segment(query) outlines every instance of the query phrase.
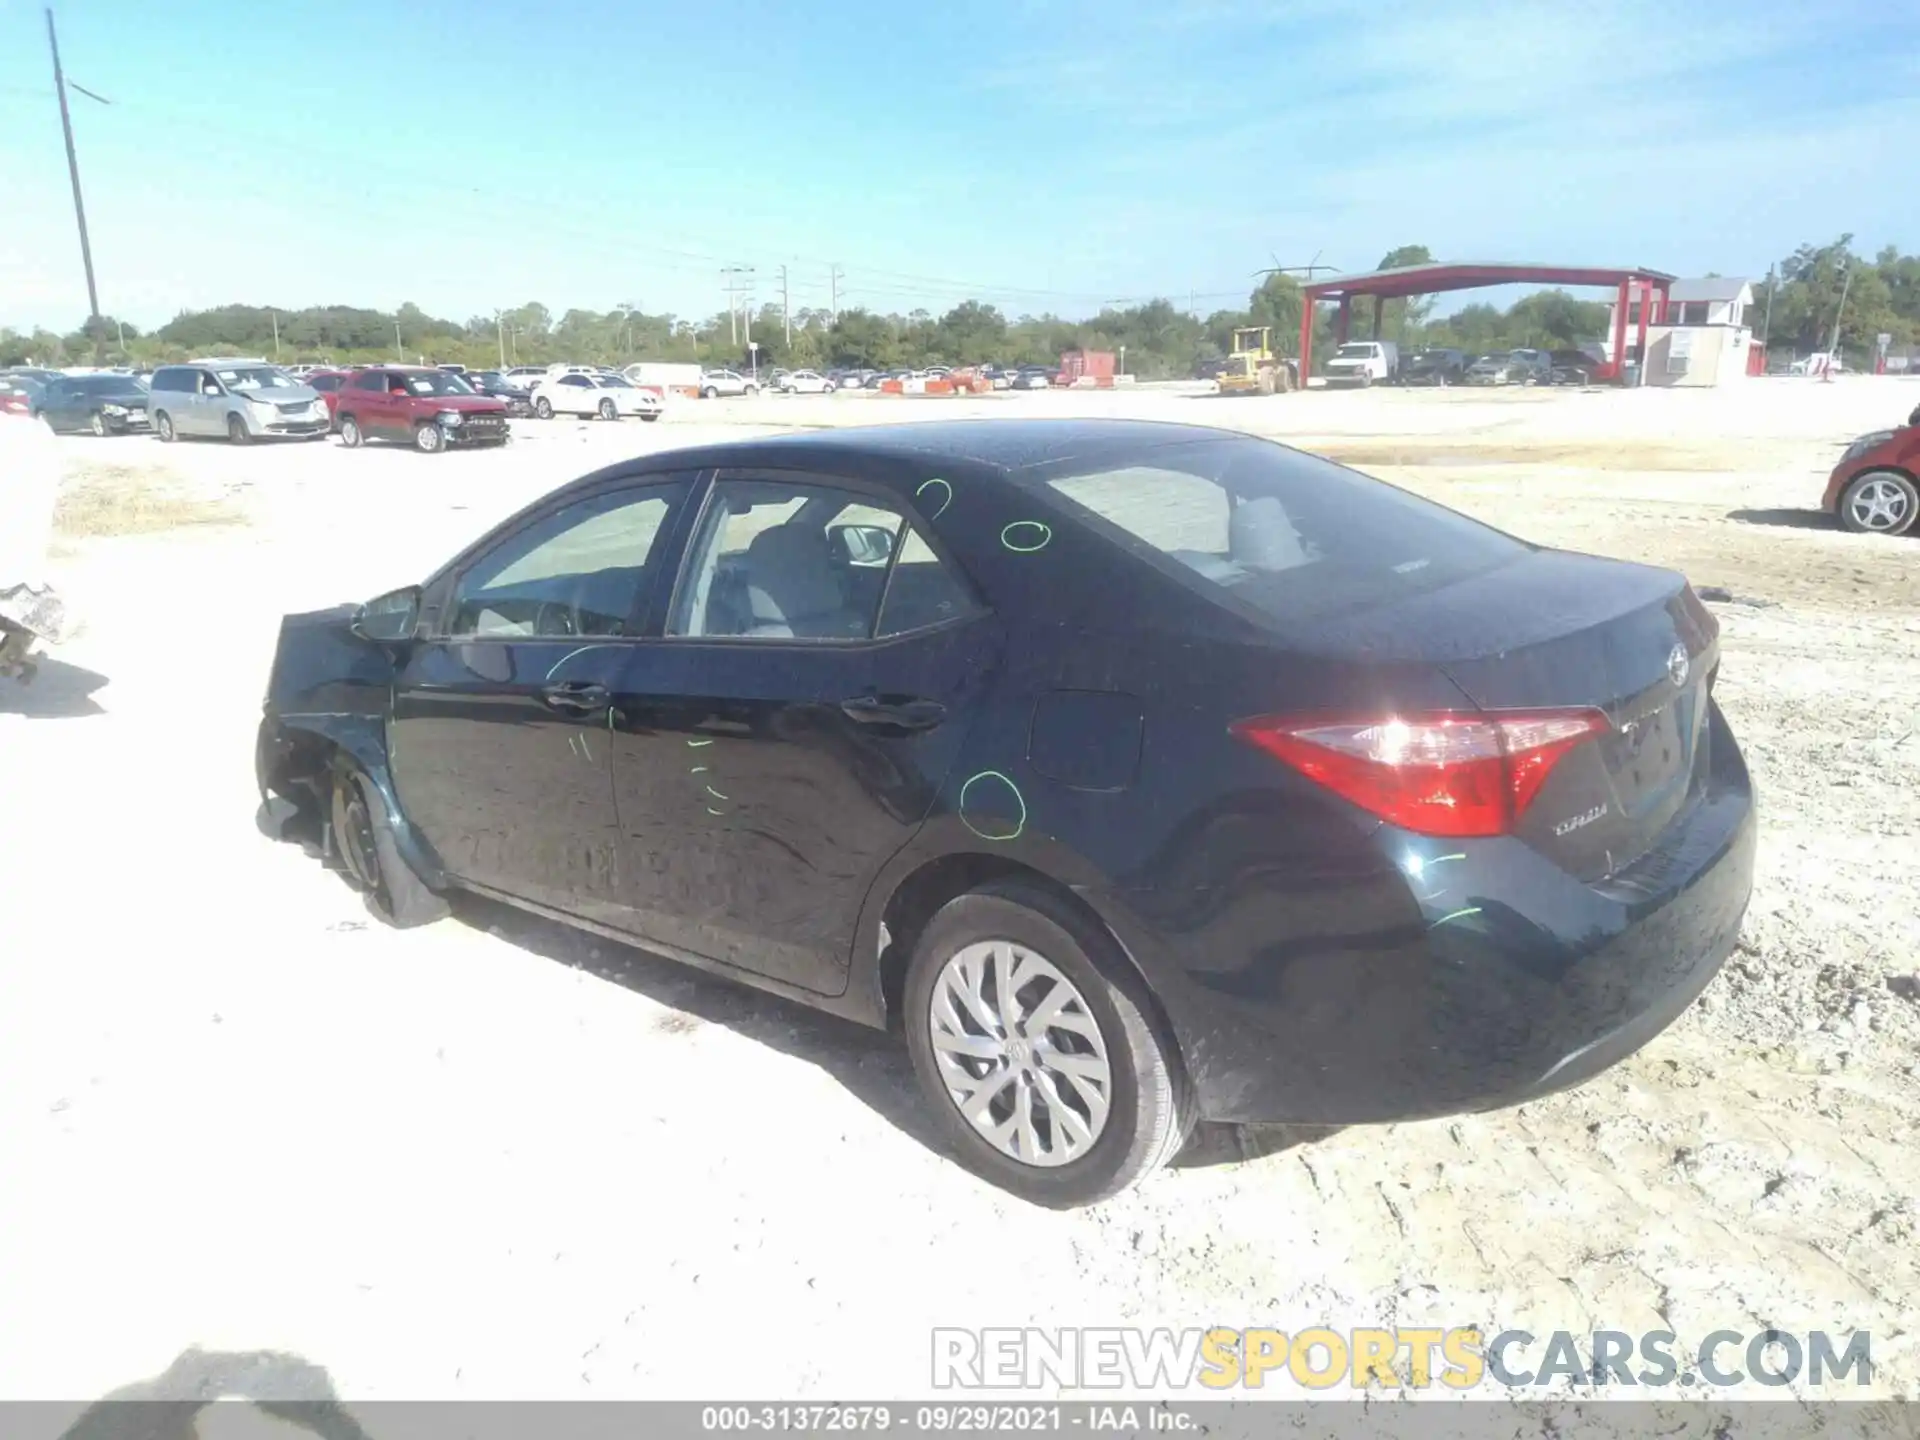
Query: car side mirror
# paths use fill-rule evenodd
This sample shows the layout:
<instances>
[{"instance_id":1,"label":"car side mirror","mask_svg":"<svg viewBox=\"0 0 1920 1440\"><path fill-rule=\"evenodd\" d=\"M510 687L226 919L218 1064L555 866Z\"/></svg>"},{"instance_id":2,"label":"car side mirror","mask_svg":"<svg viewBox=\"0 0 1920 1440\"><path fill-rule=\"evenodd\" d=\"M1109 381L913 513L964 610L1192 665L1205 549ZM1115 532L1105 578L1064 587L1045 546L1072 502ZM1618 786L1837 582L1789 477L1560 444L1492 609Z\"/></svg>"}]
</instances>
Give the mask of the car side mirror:
<instances>
[{"instance_id":1,"label":"car side mirror","mask_svg":"<svg viewBox=\"0 0 1920 1440\"><path fill-rule=\"evenodd\" d=\"M420 586L409 586L386 593L363 604L356 613L350 625L352 632L361 639L376 644L393 644L412 639L418 622L422 595Z\"/></svg>"},{"instance_id":2,"label":"car side mirror","mask_svg":"<svg viewBox=\"0 0 1920 1440\"><path fill-rule=\"evenodd\" d=\"M845 555L849 563L859 565L877 565L886 563L892 556L894 537L892 531L880 526L857 524L847 524L830 527L828 533L830 543L836 551Z\"/></svg>"}]
</instances>

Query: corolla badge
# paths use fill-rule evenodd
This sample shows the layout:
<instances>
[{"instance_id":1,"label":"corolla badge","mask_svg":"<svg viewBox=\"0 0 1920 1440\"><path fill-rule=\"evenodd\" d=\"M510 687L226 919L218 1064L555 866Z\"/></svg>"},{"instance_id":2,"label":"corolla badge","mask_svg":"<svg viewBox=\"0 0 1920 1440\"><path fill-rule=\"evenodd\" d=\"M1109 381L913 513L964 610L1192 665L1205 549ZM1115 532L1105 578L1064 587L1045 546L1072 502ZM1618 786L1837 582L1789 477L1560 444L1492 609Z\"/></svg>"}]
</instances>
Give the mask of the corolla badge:
<instances>
[{"instance_id":1,"label":"corolla badge","mask_svg":"<svg viewBox=\"0 0 1920 1440\"><path fill-rule=\"evenodd\" d=\"M1668 675L1676 687L1685 685L1690 669L1690 661L1686 648L1680 644L1675 644L1668 655L1666 666Z\"/></svg>"}]
</instances>

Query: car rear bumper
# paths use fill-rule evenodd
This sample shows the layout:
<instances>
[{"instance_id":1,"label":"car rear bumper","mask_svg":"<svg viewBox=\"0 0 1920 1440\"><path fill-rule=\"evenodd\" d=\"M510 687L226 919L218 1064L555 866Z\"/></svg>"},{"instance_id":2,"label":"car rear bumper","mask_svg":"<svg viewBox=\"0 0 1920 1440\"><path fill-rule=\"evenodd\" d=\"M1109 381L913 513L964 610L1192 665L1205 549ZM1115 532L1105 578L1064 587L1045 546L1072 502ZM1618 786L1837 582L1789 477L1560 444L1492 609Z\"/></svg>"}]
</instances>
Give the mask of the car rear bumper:
<instances>
[{"instance_id":1,"label":"car rear bumper","mask_svg":"<svg viewBox=\"0 0 1920 1440\"><path fill-rule=\"evenodd\" d=\"M1583 885L1516 839L1432 842L1383 825L1364 842L1373 859L1335 857L1311 885L1272 872L1220 896L1093 897L1144 969L1164 1005L1206 1118L1232 1123L1375 1124L1499 1108L1577 1085L1635 1052L1672 1023L1706 987L1735 944L1751 888L1757 826L1751 784L1733 736L1714 710L1711 775L1656 848L1603 883Z\"/></svg>"}]
</instances>

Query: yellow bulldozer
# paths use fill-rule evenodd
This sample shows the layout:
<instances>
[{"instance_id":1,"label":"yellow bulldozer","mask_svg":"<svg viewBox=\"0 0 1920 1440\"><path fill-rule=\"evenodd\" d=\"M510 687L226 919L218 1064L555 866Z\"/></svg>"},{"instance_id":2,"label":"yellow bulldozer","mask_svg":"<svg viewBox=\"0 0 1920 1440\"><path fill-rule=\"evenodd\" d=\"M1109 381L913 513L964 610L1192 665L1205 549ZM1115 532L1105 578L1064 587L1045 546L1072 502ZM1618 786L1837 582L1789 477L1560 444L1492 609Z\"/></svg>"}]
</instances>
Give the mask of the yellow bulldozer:
<instances>
[{"instance_id":1,"label":"yellow bulldozer","mask_svg":"<svg viewBox=\"0 0 1920 1440\"><path fill-rule=\"evenodd\" d=\"M1232 353L1221 361L1216 380L1222 394L1271 394L1288 392L1296 387L1292 362L1272 352L1270 327L1237 328L1232 335Z\"/></svg>"}]
</instances>

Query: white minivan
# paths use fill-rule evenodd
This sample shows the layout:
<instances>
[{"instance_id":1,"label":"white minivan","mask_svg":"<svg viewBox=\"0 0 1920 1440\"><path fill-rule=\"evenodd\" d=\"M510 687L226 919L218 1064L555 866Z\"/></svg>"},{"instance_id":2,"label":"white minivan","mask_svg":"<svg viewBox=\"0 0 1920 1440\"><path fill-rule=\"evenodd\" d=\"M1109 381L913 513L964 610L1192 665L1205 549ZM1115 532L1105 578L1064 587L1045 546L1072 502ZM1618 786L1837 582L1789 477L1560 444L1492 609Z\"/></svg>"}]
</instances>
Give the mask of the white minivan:
<instances>
[{"instance_id":1,"label":"white minivan","mask_svg":"<svg viewBox=\"0 0 1920 1440\"><path fill-rule=\"evenodd\" d=\"M1399 355L1396 343L1391 341L1350 342L1340 345L1324 367L1328 385L1349 384L1363 386L1386 382L1398 375Z\"/></svg>"}]
</instances>

